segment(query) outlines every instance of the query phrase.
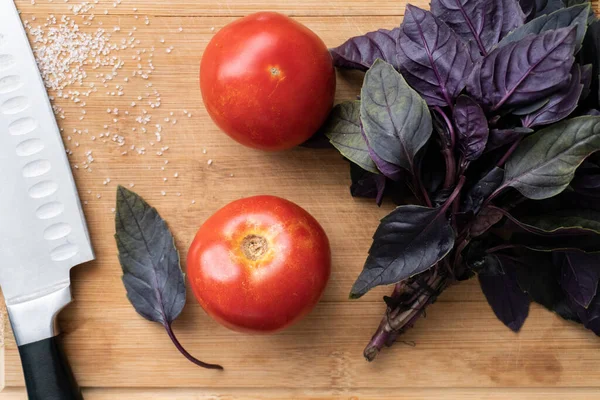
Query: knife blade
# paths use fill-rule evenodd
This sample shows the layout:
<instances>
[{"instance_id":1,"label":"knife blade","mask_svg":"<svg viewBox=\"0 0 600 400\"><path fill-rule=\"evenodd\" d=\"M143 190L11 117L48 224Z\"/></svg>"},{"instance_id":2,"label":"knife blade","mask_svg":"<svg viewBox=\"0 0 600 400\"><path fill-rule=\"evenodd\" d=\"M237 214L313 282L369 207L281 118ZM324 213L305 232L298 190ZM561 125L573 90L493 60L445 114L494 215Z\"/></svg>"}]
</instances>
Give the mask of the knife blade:
<instances>
[{"instance_id":1,"label":"knife blade","mask_svg":"<svg viewBox=\"0 0 600 400\"><path fill-rule=\"evenodd\" d=\"M60 382L43 383L39 380L71 379L65 371L64 358L57 349L55 318L59 311L71 301L70 286L70 270L73 266L92 260L94 256L84 216L58 126L32 51L13 0L0 0L0 283L17 343L21 353L30 399L81 398L67 393L53 398L51 390L60 390ZM27 362L43 362L57 363L58 375L48 377ZM31 392L33 385L39 390Z\"/></svg>"}]
</instances>

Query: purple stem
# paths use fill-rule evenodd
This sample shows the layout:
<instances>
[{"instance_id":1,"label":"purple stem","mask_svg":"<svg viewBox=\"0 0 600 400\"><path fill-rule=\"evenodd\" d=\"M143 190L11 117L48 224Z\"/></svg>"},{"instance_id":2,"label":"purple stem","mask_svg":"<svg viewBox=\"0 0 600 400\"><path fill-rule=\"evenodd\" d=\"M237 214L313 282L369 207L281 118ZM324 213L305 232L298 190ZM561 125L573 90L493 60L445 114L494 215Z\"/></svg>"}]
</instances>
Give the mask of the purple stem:
<instances>
[{"instance_id":1,"label":"purple stem","mask_svg":"<svg viewBox=\"0 0 600 400\"><path fill-rule=\"evenodd\" d=\"M440 114L446 123L447 126L449 130L450 138L451 145L450 146L452 150L454 149L456 142L455 132L453 126L452 122L449 119L443 110L438 106L434 106L434 110Z\"/></svg>"},{"instance_id":2,"label":"purple stem","mask_svg":"<svg viewBox=\"0 0 600 400\"><path fill-rule=\"evenodd\" d=\"M164 326L168 334L175 346L183 356L184 356L190 361L196 365L204 368L211 369L223 370L224 369L221 365L211 364L205 363L199 360L194 357L188 352L183 347L175 335L172 328L171 323L165 323Z\"/></svg>"},{"instance_id":3,"label":"purple stem","mask_svg":"<svg viewBox=\"0 0 600 400\"><path fill-rule=\"evenodd\" d=\"M520 138L514 142L501 159L497 164L498 167L502 167L517 148L519 144L520 144L522 139Z\"/></svg>"},{"instance_id":4,"label":"purple stem","mask_svg":"<svg viewBox=\"0 0 600 400\"><path fill-rule=\"evenodd\" d=\"M446 167L446 173L444 182L443 186L445 189L450 188L453 184L455 180L456 174L456 167L455 160L453 155L453 151L450 149L444 149L442 152L444 159Z\"/></svg>"}]
</instances>

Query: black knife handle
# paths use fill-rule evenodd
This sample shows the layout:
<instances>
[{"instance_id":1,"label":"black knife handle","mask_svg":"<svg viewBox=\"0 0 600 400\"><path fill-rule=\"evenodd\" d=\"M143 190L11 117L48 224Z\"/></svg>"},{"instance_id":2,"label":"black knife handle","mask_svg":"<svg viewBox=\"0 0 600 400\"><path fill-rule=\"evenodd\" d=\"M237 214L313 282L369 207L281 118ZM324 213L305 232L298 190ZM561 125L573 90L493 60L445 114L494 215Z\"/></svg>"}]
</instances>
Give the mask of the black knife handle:
<instances>
[{"instance_id":1,"label":"black knife handle","mask_svg":"<svg viewBox=\"0 0 600 400\"><path fill-rule=\"evenodd\" d=\"M18 347L22 363L29 400L83 400L81 393L72 373L70 366L57 336L24 345Z\"/></svg>"}]
</instances>

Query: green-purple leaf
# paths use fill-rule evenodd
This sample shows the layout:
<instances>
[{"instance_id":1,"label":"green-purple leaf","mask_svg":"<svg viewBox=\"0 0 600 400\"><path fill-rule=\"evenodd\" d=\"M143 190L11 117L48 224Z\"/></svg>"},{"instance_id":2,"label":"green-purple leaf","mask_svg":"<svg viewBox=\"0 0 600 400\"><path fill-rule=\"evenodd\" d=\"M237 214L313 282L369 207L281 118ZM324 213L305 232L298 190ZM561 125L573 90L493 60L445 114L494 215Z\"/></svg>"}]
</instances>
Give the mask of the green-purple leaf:
<instances>
[{"instance_id":1,"label":"green-purple leaf","mask_svg":"<svg viewBox=\"0 0 600 400\"><path fill-rule=\"evenodd\" d=\"M357 299L376 286L396 283L427 270L447 255L454 245L455 234L443 209L436 209L411 205L399 207L383 219L374 236L374 241L371 247L363 270L351 289L351 297Z\"/></svg>"},{"instance_id":2,"label":"green-purple leaf","mask_svg":"<svg viewBox=\"0 0 600 400\"><path fill-rule=\"evenodd\" d=\"M458 97L453 113L454 121L457 131L458 147L465 161L473 161L479 158L486 148L489 132L488 122L484 112L478 104L468 96L462 95Z\"/></svg>"},{"instance_id":3,"label":"green-purple leaf","mask_svg":"<svg viewBox=\"0 0 600 400\"><path fill-rule=\"evenodd\" d=\"M498 43L501 38L524 23L525 16L517 0L431 0L431 10L434 15L444 22L451 28L466 42L472 42L476 44L473 48L477 49L477 54L473 54L477 59L482 55L487 55L492 48Z\"/></svg>"},{"instance_id":4,"label":"green-purple leaf","mask_svg":"<svg viewBox=\"0 0 600 400\"><path fill-rule=\"evenodd\" d=\"M432 123L430 114L425 102L406 82L400 74L389 64L381 60L377 60L371 69L367 71L361 92L361 104L360 115L368 146L372 151L372 157L382 172L387 175L384 166L380 165L379 159L394 166L403 168L411 173L415 172L414 164L417 153L428 141L432 132Z\"/></svg>"},{"instance_id":5,"label":"green-purple leaf","mask_svg":"<svg viewBox=\"0 0 600 400\"><path fill-rule=\"evenodd\" d=\"M364 35L351 38L341 45L330 50L335 66L341 68L352 69L356 69L364 71L368 70L378 58L383 60L391 64L398 70L398 62L396 54L397 41L400 33L400 28L396 28L392 30L381 29Z\"/></svg>"},{"instance_id":6,"label":"green-purple leaf","mask_svg":"<svg viewBox=\"0 0 600 400\"><path fill-rule=\"evenodd\" d=\"M508 160L505 167L505 180L501 187L512 187L530 199L539 200L555 196L563 191L569 184L573 178L575 171L587 156L596 151L600 150L600 117L585 116L563 121L541 130L523 140L517 149Z\"/></svg>"},{"instance_id":7,"label":"green-purple leaf","mask_svg":"<svg viewBox=\"0 0 600 400\"><path fill-rule=\"evenodd\" d=\"M561 9L550 14L538 17L513 31L501 40L498 46L501 47L513 42L519 41L528 35L533 34L539 34L551 30L569 27L577 25L576 36L576 51L580 48L587 29L587 20L590 10L590 3L578 5L572 7Z\"/></svg>"},{"instance_id":8,"label":"green-purple leaf","mask_svg":"<svg viewBox=\"0 0 600 400\"><path fill-rule=\"evenodd\" d=\"M561 267L561 285L564 290L568 294L581 306L587 308L597 293L598 283L600 279L600 254L588 253L573 251L554 254Z\"/></svg>"},{"instance_id":9,"label":"green-purple leaf","mask_svg":"<svg viewBox=\"0 0 600 400\"><path fill-rule=\"evenodd\" d=\"M541 108L533 113L526 116L522 119L523 126L531 128L536 126L547 125L557 122L569 116L574 111L578 104L584 86L581 81L581 69L578 64L574 64L571 73L571 77L567 86L551 95L547 103Z\"/></svg>"},{"instance_id":10,"label":"green-purple leaf","mask_svg":"<svg viewBox=\"0 0 600 400\"><path fill-rule=\"evenodd\" d=\"M408 83L419 92L430 106L451 106L464 87L465 81L472 68L472 62L465 43L446 25L429 12L407 4L404 20L401 26L402 33L398 42L398 60L401 71Z\"/></svg>"},{"instance_id":11,"label":"green-purple leaf","mask_svg":"<svg viewBox=\"0 0 600 400\"><path fill-rule=\"evenodd\" d=\"M329 139L332 145L345 157L365 170L375 174L380 173L370 156L366 142L361 132L360 113L360 101L348 101L335 106L323 128L324 133Z\"/></svg>"},{"instance_id":12,"label":"green-purple leaf","mask_svg":"<svg viewBox=\"0 0 600 400\"><path fill-rule=\"evenodd\" d=\"M563 86L568 79L574 59L573 55L576 42L576 27L559 29L555 31L548 31L539 35L530 35L517 42L510 43L503 47L495 49L486 57L476 64L468 80L467 87L468 92L481 104L494 111L503 106L518 106L538 101L545 98Z\"/></svg>"}]
</instances>

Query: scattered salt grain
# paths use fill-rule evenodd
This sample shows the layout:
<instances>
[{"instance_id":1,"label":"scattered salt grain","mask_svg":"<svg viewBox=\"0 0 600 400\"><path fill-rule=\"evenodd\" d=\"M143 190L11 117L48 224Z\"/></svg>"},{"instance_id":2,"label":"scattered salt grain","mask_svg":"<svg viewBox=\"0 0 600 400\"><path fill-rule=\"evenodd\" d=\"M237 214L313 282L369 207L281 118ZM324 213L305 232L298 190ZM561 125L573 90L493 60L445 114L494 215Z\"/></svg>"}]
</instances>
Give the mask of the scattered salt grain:
<instances>
[{"instance_id":1,"label":"scattered salt grain","mask_svg":"<svg viewBox=\"0 0 600 400\"><path fill-rule=\"evenodd\" d=\"M213 160L211 159L210 158L207 162L207 163L209 166L213 164Z\"/></svg>"}]
</instances>

